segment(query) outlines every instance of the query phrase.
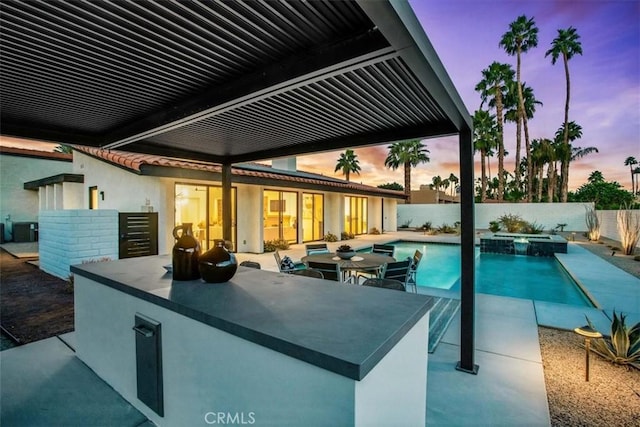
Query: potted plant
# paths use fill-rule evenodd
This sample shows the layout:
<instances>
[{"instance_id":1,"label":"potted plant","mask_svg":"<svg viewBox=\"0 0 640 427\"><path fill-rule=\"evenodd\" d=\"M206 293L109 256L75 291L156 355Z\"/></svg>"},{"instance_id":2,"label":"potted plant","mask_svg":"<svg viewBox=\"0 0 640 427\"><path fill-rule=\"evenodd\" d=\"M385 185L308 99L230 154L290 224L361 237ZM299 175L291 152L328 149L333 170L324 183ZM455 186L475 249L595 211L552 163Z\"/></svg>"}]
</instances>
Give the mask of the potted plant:
<instances>
[{"instance_id":1,"label":"potted plant","mask_svg":"<svg viewBox=\"0 0 640 427\"><path fill-rule=\"evenodd\" d=\"M336 251L336 255L342 259L349 259L355 256L355 252L351 246L347 245L342 245L338 247Z\"/></svg>"}]
</instances>

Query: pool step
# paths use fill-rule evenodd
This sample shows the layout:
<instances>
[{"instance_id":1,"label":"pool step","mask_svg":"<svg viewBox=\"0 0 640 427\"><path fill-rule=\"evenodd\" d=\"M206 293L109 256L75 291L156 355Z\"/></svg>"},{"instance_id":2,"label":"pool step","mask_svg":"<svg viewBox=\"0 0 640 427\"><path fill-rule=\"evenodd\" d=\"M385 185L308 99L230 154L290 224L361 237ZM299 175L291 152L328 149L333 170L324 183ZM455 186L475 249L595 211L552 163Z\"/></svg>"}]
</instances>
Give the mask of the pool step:
<instances>
[{"instance_id":1,"label":"pool step","mask_svg":"<svg viewBox=\"0 0 640 427\"><path fill-rule=\"evenodd\" d=\"M432 308L430 318L428 352L433 353L456 313L460 307L460 300L447 298L435 298L434 306Z\"/></svg>"}]
</instances>

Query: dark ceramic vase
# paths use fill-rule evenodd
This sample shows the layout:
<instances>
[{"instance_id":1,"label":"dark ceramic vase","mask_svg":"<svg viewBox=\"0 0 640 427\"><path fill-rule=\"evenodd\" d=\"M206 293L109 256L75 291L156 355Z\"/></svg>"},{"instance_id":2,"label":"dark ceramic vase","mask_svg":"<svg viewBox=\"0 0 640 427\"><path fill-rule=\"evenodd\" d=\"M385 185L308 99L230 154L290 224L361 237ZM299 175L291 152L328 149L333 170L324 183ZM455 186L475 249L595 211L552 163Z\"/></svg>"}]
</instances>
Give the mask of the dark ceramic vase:
<instances>
[{"instance_id":1,"label":"dark ceramic vase","mask_svg":"<svg viewBox=\"0 0 640 427\"><path fill-rule=\"evenodd\" d=\"M225 282L231 279L236 272L238 264L235 255L229 252L225 247L225 241L217 238L214 242L214 247L200 256L199 263L199 269L201 277L204 281L211 283L218 283Z\"/></svg>"},{"instance_id":2,"label":"dark ceramic vase","mask_svg":"<svg viewBox=\"0 0 640 427\"><path fill-rule=\"evenodd\" d=\"M193 236L191 223L185 223L173 229L173 235L176 240L172 252L172 274L174 280L183 281L194 280L200 278L198 266L198 262L200 254L200 246L198 240ZM181 229L182 233L178 234Z\"/></svg>"}]
</instances>

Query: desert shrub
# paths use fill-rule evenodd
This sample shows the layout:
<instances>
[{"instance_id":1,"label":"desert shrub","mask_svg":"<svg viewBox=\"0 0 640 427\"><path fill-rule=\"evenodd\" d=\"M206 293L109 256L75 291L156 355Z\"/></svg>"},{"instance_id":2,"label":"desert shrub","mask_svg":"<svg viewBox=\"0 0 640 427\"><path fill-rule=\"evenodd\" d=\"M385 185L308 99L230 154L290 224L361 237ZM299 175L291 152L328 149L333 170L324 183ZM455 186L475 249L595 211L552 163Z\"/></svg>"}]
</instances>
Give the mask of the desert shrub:
<instances>
[{"instance_id":1,"label":"desert shrub","mask_svg":"<svg viewBox=\"0 0 640 427\"><path fill-rule=\"evenodd\" d=\"M600 228L600 220L594 208L585 206L586 211L585 215L585 219L588 231L587 232L587 238L591 241L596 241L600 240L601 233Z\"/></svg>"},{"instance_id":2,"label":"desert shrub","mask_svg":"<svg viewBox=\"0 0 640 427\"><path fill-rule=\"evenodd\" d=\"M290 245L287 241L278 239L274 240L264 241L263 246L264 244L264 251L267 252L273 252L277 249L284 250L289 249Z\"/></svg>"},{"instance_id":3,"label":"desert shrub","mask_svg":"<svg viewBox=\"0 0 640 427\"><path fill-rule=\"evenodd\" d=\"M442 224L437 230L439 233L452 234L456 233L457 232L456 228L446 224Z\"/></svg>"},{"instance_id":4,"label":"desert shrub","mask_svg":"<svg viewBox=\"0 0 640 427\"><path fill-rule=\"evenodd\" d=\"M498 222L510 233L516 233L520 232L523 227L526 223L519 215L515 214L505 214L498 218Z\"/></svg>"},{"instance_id":5,"label":"desert shrub","mask_svg":"<svg viewBox=\"0 0 640 427\"><path fill-rule=\"evenodd\" d=\"M341 234L341 240L346 240L353 239L355 238L355 234L350 232L344 231Z\"/></svg>"},{"instance_id":6,"label":"desert shrub","mask_svg":"<svg viewBox=\"0 0 640 427\"><path fill-rule=\"evenodd\" d=\"M433 229L431 221L428 221L426 222L419 228L423 231L430 231Z\"/></svg>"},{"instance_id":7,"label":"desert shrub","mask_svg":"<svg viewBox=\"0 0 640 427\"><path fill-rule=\"evenodd\" d=\"M489 230L494 233L498 232L501 229L499 221L490 221L489 226Z\"/></svg>"},{"instance_id":8,"label":"desert shrub","mask_svg":"<svg viewBox=\"0 0 640 427\"><path fill-rule=\"evenodd\" d=\"M614 309L610 335L611 336L593 340L592 346L592 350L609 361L616 364L626 365L640 369L640 321L631 327L626 327L625 322L626 316L620 312L619 318ZM590 327L595 330L594 326L587 316L587 321Z\"/></svg>"},{"instance_id":9,"label":"desert shrub","mask_svg":"<svg viewBox=\"0 0 640 427\"><path fill-rule=\"evenodd\" d=\"M640 238L640 219L634 215L634 211L630 209L628 205L624 205L617 213L617 227L623 252L626 255L632 255L634 252Z\"/></svg>"},{"instance_id":10,"label":"desert shrub","mask_svg":"<svg viewBox=\"0 0 640 427\"><path fill-rule=\"evenodd\" d=\"M408 219L400 225L399 224L399 228L409 228L410 225L412 221L412 219Z\"/></svg>"},{"instance_id":11,"label":"desert shrub","mask_svg":"<svg viewBox=\"0 0 640 427\"><path fill-rule=\"evenodd\" d=\"M74 291L74 275L72 274L70 274L67 279L65 283L64 290L64 292L69 293L73 293Z\"/></svg>"},{"instance_id":12,"label":"desert shrub","mask_svg":"<svg viewBox=\"0 0 640 427\"><path fill-rule=\"evenodd\" d=\"M337 242L338 240L337 236L334 234L330 232L328 232L324 235L323 239L324 241L329 242Z\"/></svg>"},{"instance_id":13,"label":"desert shrub","mask_svg":"<svg viewBox=\"0 0 640 427\"><path fill-rule=\"evenodd\" d=\"M521 232L527 234L541 234L544 230L544 226L540 225L535 222L531 223L527 222L524 222Z\"/></svg>"},{"instance_id":14,"label":"desert shrub","mask_svg":"<svg viewBox=\"0 0 640 427\"><path fill-rule=\"evenodd\" d=\"M380 230L375 227L373 227L369 232L369 234L374 235L379 235L381 234Z\"/></svg>"}]
</instances>

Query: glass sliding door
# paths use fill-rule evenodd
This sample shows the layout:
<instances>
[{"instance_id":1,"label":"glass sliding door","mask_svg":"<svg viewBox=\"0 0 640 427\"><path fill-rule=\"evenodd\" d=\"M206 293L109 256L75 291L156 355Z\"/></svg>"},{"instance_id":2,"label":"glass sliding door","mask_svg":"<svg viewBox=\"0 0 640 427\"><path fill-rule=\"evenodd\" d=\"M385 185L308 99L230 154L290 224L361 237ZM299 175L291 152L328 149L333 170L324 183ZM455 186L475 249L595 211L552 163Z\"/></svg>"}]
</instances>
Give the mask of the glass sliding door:
<instances>
[{"instance_id":1,"label":"glass sliding door","mask_svg":"<svg viewBox=\"0 0 640 427\"><path fill-rule=\"evenodd\" d=\"M292 192L269 190L263 191L263 205L264 241L277 240L284 240L291 243L297 243L297 226L298 220L297 216L298 196L297 192Z\"/></svg>"},{"instance_id":2,"label":"glass sliding door","mask_svg":"<svg viewBox=\"0 0 640 427\"><path fill-rule=\"evenodd\" d=\"M324 215L324 199L323 194L303 193L302 220L303 240L304 242L320 240L324 237L324 225L323 221Z\"/></svg>"},{"instance_id":3,"label":"glass sliding door","mask_svg":"<svg viewBox=\"0 0 640 427\"><path fill-rule=\"evenodd\" d=\"M182 184L175 184L175 225L192 223L194 237L199 240L202 252L212 248L214 239L222 239L222 226L223 222L222 213L222 188L217 186ZM236 229L236 189L232 187L232 240L235 249Z\"/></svg>"},{"instance_id":4,"label":"glass sliding door","mask_svg":"<svg viewBox=\"0 0 640 427\"><path fill-rule=\"evenodd\" d=\"M345 198L345 231L355 235L366 234L368 229L367 219L368 217L367 202L367 198L363 197L347 196Z\"/></svg>"}]
</instances>

